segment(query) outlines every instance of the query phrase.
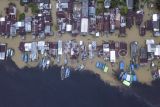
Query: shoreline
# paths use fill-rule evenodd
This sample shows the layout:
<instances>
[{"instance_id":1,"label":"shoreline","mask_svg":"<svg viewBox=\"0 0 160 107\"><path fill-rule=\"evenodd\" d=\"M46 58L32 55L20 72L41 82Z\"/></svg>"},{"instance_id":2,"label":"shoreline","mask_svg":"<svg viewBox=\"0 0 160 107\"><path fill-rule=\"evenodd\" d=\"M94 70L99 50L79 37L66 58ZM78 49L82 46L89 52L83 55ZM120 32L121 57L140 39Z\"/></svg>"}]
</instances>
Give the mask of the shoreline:
<instances>
[{"instance_id":1,"label":"shoreline","mask_svg":"<svg viewBox=\"0 0 160 107\"><path fill-rule=\"evenodd\" d=\"M158 43L160 42L160 38L155 38L152 33L147 31L146 34L147 35L143 37L139 36L139 32L138 27L134 25L131 29L126 29L126 37L118 37L118 33L117 29L113 35L109 34L109 36L108 37L104 36L98 37L94 37L90 35L85 36L81 36L73 37L67 33L62 36L63 37L54 36L48 37L43 41L56 41L61 40L63 41L75 39L77 41L83 40L85 44L86 43L93 41L96 41L98 45L102 44L103 41L108 41L110 40L126 42L127 43L127 47L128 55L125 57L121 57L118 59L117 60L115 67L111 67L110 63L108 61L107 64L109 67L109 72L106 73L106 74L101 71L97 69L96 69L95 65L96 61L99 61L104 62L102 58L95 57L93 60L93 63L90 63L90 60L87 60L85 63L87 69L92 71L95 73L99 74L103 81L110 81L118 85L113 77L113 74L112 69L117 69L119 65L118 62L123 59L125 61L126 65L129 65L130 59L130 42L135 41L139 42L139 46L145 46L145 40L148 39L153 39L154 37L155 42ZM14 37L16 38L8 38L6 39L2 37L0 37L0 42L4 43L8 43L7 44L9 48L13 48L15 50L15 54L12 59L16 64L19 68L23 68L28 65L30 65L27 67L33 67L37 66L38 62L29 62L28 64L24 63L21 59L21 53L18 48L20 42L23 41L19 36ZM153 80L151 74L148 64L148 65L139 69L136 72L138 79L141 83L145 83L149 85L151 85L151 81ZM21 13L24 11L24 7L20 6L19 1L15 0L11 0L6 2L7 1L3 0L1 1L2 5L0 8L1 11L2 9L2 14L4 14L4 9L8 4L10 2L15 2L17 8L19 13ZM52 10L53 25L55 25L57 20L56 19L56 10L55 1L51 1L52 6ZM27 33L25 41L23 42L38 41L38 39L32 40L32 35ZM152 12L146 7L145 7L145 11L144 20L146 20L150 18L151 17L147 14ZM75 67L77 62L75 63L73 62L68 66ZM31 14L31 10L29 10L29 11L26 15L26 16L30 16ZM63 65L63 61L62 60L60 65ZM83 63L83 61L79 61L79 63ZM56 34L54 29L54 34Z\"/></svg>"}]
</instances>

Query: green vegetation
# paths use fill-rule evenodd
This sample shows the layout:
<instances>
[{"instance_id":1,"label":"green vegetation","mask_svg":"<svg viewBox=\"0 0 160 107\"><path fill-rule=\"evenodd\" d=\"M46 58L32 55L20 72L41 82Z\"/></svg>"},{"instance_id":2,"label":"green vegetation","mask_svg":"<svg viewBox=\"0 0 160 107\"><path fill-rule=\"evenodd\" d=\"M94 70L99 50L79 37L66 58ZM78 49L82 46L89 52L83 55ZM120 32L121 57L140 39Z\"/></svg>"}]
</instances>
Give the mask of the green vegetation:
<instances>
[{"instance_id":1,"label":"green vegetation","mask_svg":"<svg viewBox=\"0 0 160 107\"><path fill-rule=\"evenodd\" d=\"M121 15L126 15L128 12L128 8L129 7L126 6L122 7L120 11Z\"/></svg>"},{"instance_id":2,"label":"green vegetation","mask_svg":"<svg viewBox=\"0 0 160 107\"><path fill-rule=\"evenodd\" d=\"M133 7L134 12L135 11L139 10L139 0L134 0Z\"/></svg>"},{"instance_id":3,"label":"green vegetation","mask_svg":"<svg viewBox=\"0 0 160 107\"><path fill-rule=\"evenodd\" d=\"M23 4L22 0L20 0L20 5L23 6L24 6L24 2Z\"/></svg>"},{"instance_id":4,"label":"green vegetation","mask_svg":"<svg viewBox=\"0 0 160 107\"><path fill-rule=\"evenodd\" d=\"M155 0L156 9L159 11L160 11L160 0Z\"/></svg>"},{"instance_id":5,"label":"green vegetation","mask_svg":"<svg viewBox=\"0 0 160 107\"><path fill-rule=\"evenodd\" d=\"M120 2L120 0L111 0L111 8L114 8L118 6Z\"/></svg>"},{"instance_id":6,"label":"green vegetation","mask_svg":"<svg viewBox=\"0 0 160 107\"><path fill-rule=\"evenodd\" d=\"M121 7L122 5L122 7L126 5L126 0L111 0L111 8Z\"/></svg>"},{"instance_id":7,"label":"green vegetation","mask_svg":"<svg viewBox=\"0 0 160 107\"><path fill-rule=\"evenodd\" d=\"M19 16L19 21L21 21L25 19L25 13L21 13Z\"/></svg>"},{"instance_id":8,"label":"green vegetation","mask_svg":"<svg viewBox=\"0 0 160 107\"><path fill-rule=\"evenodd\" d=\"M36 4L32 3L31 2L28 6L30 7L33 14L35 14L39 12L38 6Z\"/></svg>"},{"instance_id":9,"label":"green vegetation","mask_svg":"<svg viewBox=\"0 0 160 107\"><path fill-rule=\"evenodd\" d=\"M97 0L98 3L104 3L104 0Z\"/></svg>"},{"instance_id":10,"label":"green vegetation","mask_svg":"<svg viewBox=\"0 0 160 107\"><path fill-rule=\"evenodd\" d=\"M96 15L97 15L103 12L104 10L104 3L102 2L98 2L97 5L96 11Z\"/></svg>"}]
</instances>

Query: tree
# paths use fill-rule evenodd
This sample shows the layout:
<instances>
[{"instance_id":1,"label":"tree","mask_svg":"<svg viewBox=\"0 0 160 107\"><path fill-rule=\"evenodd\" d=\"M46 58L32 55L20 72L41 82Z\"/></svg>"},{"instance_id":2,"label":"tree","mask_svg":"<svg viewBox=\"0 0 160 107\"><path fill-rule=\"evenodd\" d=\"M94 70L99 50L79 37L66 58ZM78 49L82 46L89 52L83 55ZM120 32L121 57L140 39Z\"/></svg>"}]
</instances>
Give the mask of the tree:
<instances>
[{"instance_id":1,"label":"tree","mask_svg":"<svg viewBox=\"0 0 160 107\"><path fill-rule=\"evenodd\" d=\"M35 14L39 12L38 6L36 4L30 3L28 6L30 7L33 14Z\"/></svg>"},{"instance_id":2,"label":"tree","mask_svg":"<svg viewBox=\"0 0 160 107\"><path fill-rule=\"evenodd\" d=\"M127 6L123 6L120 11L121 15L126 15L128 12L128 7Z\"/></svg>"},{"instance_id":3,"label":"tree","mask_svg":"<svg viewBox=\"0 0 160 107\"><path fill-rule=\"evenodd\" d=\"M19 21L21 21L25 19L25 13L21 13L19 16Z\"/></svg>"},{"instance_id":4,"label":"tree","mask_svg":"<svg viewBox=\"0 0 160 107\"><path fill-rule=\"evenodd\" d=\"M111 0L111 8L115 8L115 7L119 6L120 0Z\"/></svg>"}]
</instances>

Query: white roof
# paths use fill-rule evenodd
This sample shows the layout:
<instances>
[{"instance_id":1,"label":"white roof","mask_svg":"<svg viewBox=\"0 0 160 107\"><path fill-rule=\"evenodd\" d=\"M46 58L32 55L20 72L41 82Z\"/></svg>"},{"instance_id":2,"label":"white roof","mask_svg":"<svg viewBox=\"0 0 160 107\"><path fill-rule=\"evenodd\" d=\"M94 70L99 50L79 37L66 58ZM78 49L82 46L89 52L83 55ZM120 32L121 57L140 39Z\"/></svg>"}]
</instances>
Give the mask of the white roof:
<instances>
[{"instance_id":1,"label":"white roof","mask_svg":"<svg viewBox=\"0 0 160 107\"><path fill-rule=\"evenodd\" d=\"M98 31L96 34L96 37L100 36L100 33Z\"/></svg>"},{"instance_id":2,"label":"white roof","mask_svg":"<svg viewBox=\"0 0 160 107\"><path fill-rule=\"evenodd\" d=\"M79 41L79 44L82 45L83 45L83 41Z\"/></svg>"},{"instance_id":3,"label":"white roof","mask_svg":"<svg viewBox=\"0 0 160 107\"><path fill-rule=\"evenodd\" d=\"M68 32L72 30L72 25L68 24L66 26L66 31Z\"/></svg>"},{"instance_id":4,"label":"white roof","mask_svg":"<svg viewBox=\"0 0 160 107\"><path fill-rule=\"evenodd\" d=\"M0 52L0 60L5 60L5 52Z\"/></svg>"},{"instance_id":5,"label":"white roof","mask_svg":"<svg viewBox=\"0 0 160 107\"><path fill-rule=\"evenodd\" d=\"M159 77L160 75L160 68L158 71Z\"/></svg>"},{"instance_id":6,"label":"white roof","mask_svg":"<svg viewBox=\"0 0 160 107\"><path fill-rule=\"evenodd\" d=\"M155 43L154 39L149 39L147 40L146 41L146 45L149 44L155 44Z\"/></svg>"},{"instance_id":7,"label":"white roof","mask_svg":"<svg viewBox=\"0 0 160 107\"><path fill-rule=\"evenodd\" d=\"M45 45L45 41L38 41L38 46L44 46Z\"/></svg>"},{"instance_id":8,"label":"white roof","mask_svg":"<svg viewBox=\"0 0 160 107\"><path fill-rule=\"evenodd\" d=\"M131 80L131 76L127 74L126 81L130 81Z\"/></svg>"},{"instance_id":9,"label":"white roof","mask_svg":"<svg viewBox=\"0 0 160 107\"><path fill-rule=\"evenodd\" d=\"M62 40L59 40L58 43L58 55L62 55Z\"/></svg>"},{"instance_id":10,"label":"white roof","mask_svg":"<svg viewBox=\"0 0 160 107\"><path fill-rule=\"evenodd\" d=\"M154 44L148 44L147 47L147 51L150 52L155 52L156 48L156 45Z\"/></svg>"},{"instance_id":11,"label":"white roof","mask_svg":"<svg viewBox=\"0 0 160 107\"><path fill-rule=\"evenodd\" d=\"M89 44L88 46L89 50L92 50L92 44Z\"/></svg>"},{"instance_id":12,"label":"white roof","mask_svg":"<svg viewBox=\"0 0 160 107\"><path fill-rule=\"evenodd\" d=\"M31 32L31 22L25 22L25 31L27 32Z\"/></svg>"},{"instance_id":13,"label":"white roof","mask_svg":"<svg viewBox=\"0 0 160 107\"><path fill-rule=\"evenodd\" d=\"M81 32L83 33L87 33L88 31L88 18L82 18L81 21Z\"/></svg>"},{"instance_id":14,"label":"white roof","mask_svg":"<svg viewBox=\"0 0 160 107\"><path fill-rule=\"evenodd\" d=\"M103 44L103 50L104 54L105 52L109 52L109 44Z\"/></svg>"},{"instance_id":15,"label":"white roof","mask_svg":"<svg viewBox=\"0 0 160 107\"><path fill-rule=\"evenodd\" d=\"M25 26L25 23L22 21L20 21L16 23L16 28L23 27Z\"/></svg>"},{"instance_id":16,"label":"white roof","mask_svg":"<svg viewBox=\"0 0 160 107\"><path fill-rule=\"evenodd\" d=\"M0 20L1 21L5 21L5 17L1 17Z\"/></svg>"},{"instance_id":17,"label":"white roof","mask_svg":"<svg viewBox=\"0 0 160 107\"><path fill-rule=\"evenodd\" d=\"M38 16L42 16L43 15L39 13Z\"/></svg>"},{"instance_id":18,"label":"white roof","mask_svg":"<svg viewBox=\"0 0 160 107\"><path fill-rule=\"evenodd\" d=\"M74 55L74 52L72 47L71 50L71 56Z\"/></svg>"},{"instance_id":19,"label":"white roof","mask_svg":"<svg viewBox=\"0 0 160 107\"><path fill-rule=\"evenodd\" d=\"M25 50L26 51L31 51L31 47L32 43L26 43L24 44Z\"/></svg>"},{"instance_id":20,"label":"white roof","mask_svg":"<svg viewBox=\"0 0 160 107\"><path fill-rule=\"evenodd\" d=\"M156 45L156 48L154 54L156 56L160 56L160 45Z\"/></svg>"},{"instance_id":21,"label":"white roof","mask_svg":"<svg viewBox=\"0 0 160 107\"><path fill-rule=\"evenodd\" d=\"M110 62L116 62L116 58L115 51L110 51Z\"/></svg>"},{"instance_id":22,"label":"white roof","mask_svg":"<svg viewBox=\"0 0 160 107\"><path fill-rule=\"evenodd\" d=\"M154 21L158 21L158 14L153 14L152 20Z\"/></svg>"}]
</instances>

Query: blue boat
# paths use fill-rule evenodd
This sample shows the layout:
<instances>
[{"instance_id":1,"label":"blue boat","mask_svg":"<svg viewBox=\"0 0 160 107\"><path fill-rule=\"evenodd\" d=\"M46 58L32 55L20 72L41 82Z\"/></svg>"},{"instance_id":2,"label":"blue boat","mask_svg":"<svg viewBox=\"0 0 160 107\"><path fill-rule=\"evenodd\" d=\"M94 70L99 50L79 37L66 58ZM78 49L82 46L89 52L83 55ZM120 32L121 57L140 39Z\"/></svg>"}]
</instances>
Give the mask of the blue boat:
<instances>
[{"instance_id":1,"label":"blue boat","mask_svg":"<svg viewBox=\"0 0 160 107\"><path fill-rule=\"evenodd\" d=\"M29 58L28 54L27 53L23 53L22 55L22 59L26 64L28 62Z\"/></svg>"},{"instance_id":2,"label":"blue boat","mask_svg":"<svg viewBox=\"0 0 160 107\"><path fill-rule=\"evenodd\" d=\"M65 70L65 78L68 78L70 75L70 68L68 66Z\"/></svg>"}]
</instances>

